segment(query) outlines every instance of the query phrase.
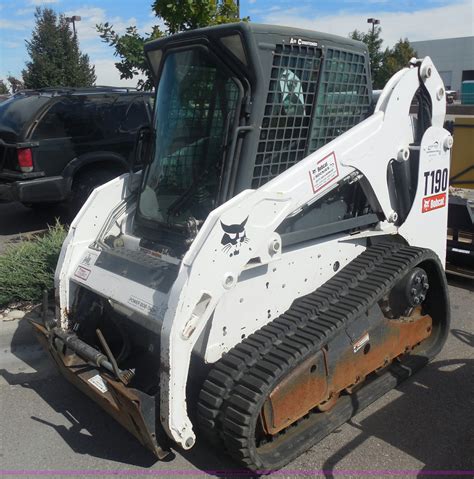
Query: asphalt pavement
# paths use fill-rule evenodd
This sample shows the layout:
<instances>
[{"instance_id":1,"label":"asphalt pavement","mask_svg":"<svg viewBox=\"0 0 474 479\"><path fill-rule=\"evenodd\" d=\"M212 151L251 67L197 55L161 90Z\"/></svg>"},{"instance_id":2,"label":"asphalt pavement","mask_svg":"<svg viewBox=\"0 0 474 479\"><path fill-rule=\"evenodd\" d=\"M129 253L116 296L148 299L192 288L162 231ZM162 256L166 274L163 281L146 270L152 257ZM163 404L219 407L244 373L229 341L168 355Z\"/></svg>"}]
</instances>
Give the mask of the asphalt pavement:
<instances>
[{"instance_id":1,"label":"asphalt pavement","mask_svg":"<svg viewBox=\"0 0 474 479\"><path fill-rule=\"evenodd\" d=\"M28 237L40 231L45 230L48 226L56 224L56 219L62 219L65 215L65 210L63 206L38 208L36 209L25 207L21 203L13 202L0 202L0 255L8 244L19 240L23 237Z\"/></svg>"},{"instance_id":2,"label":"asphalt pavement","mask_svg":"<svg viewBox=\"0 0 474 479\"><path fill-rule=\"evenodd\" d=\"M451 330L445 347L436 359L413 377L374 403L285 468L269 477L311 476L324 478L343 477L452 477L468 477L474 465L474 283L450 278L450 291L452 310ZM6 477L66 477L97 477L101 475L183 477L213 476L222 477L236 476L236 466L219 450L199 441L191 451L175 450L172 459L160 463L128 433L94 403L62 378L37 342L27 321L0 322L0 474ZM17 204L0 204L0 255L6 243L54 223L56 212L38 213Z\"/></svg>"},{"instance_id":3,"label":"asphalt pavement","mask_svg":"<svg viewBox=\"0 0 474 479\"><path fill-rule=\"evenodd\" d=\"M474 469L473 401L474 381L474 289L472 283L455 281L450 287L452 306L452 326L447 343L438 358L413 377L374 403L285 468L270 477L294 477L298 475L310 475L314 477L426 477L432 474L449 477ZM190 451L174 450L173 458L166 462L158 462L126 431L89 399L78 391L58 374L51 361L38 344L27 321L0 323L0 380L1 468L5 477L13 477L22 471L21 476L49 475L87 477L105 474L129 477L148 475L195 477L205 475L223 477L235 476L235 465L218 449L199 443Z\"/></svg>"}]
</instances>

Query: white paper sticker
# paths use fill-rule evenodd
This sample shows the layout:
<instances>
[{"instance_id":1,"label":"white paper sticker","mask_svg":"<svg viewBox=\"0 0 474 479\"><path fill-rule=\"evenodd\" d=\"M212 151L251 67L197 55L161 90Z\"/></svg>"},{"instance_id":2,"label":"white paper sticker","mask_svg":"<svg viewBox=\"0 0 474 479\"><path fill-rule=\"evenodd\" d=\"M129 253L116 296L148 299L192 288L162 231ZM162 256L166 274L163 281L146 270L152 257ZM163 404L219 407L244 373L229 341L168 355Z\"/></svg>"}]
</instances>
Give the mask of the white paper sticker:
<instances>
[{"instance_id":1,"label":"white paper sticker","mask_svg":"<svg viewBox=\"0 0 474 479\"><path fill-rule=\"evenodd\" d=\"M322 159L317 162L315 168L309 171L309 174L313 191L313 193L316 193L322 189L339 176L339 174L337 162L334 151Z\"/></svg>"},{"instance_id":2,"label":"white paper sticker","mask_svg":"<svg viewBox=\"0 0 474 479\"><path fill-rule=\"evenodd\" d=\"M76 270L74 274L77 277L85 281L87 280L91 272L92 271L79 265Z\"/></svg>"},{"instance_id":3,"label":"white paper sticker","mask_svg":"<svg viewBox=\"0 0 474 479\"><path fill-rule=\"evenodd\" d=\"M88 383L89 382L96 388L101 392L104 393L108 391L108 390L107 386L102 378L99 374L96 375L88 379Z\"/></svg>"}]
</instances>

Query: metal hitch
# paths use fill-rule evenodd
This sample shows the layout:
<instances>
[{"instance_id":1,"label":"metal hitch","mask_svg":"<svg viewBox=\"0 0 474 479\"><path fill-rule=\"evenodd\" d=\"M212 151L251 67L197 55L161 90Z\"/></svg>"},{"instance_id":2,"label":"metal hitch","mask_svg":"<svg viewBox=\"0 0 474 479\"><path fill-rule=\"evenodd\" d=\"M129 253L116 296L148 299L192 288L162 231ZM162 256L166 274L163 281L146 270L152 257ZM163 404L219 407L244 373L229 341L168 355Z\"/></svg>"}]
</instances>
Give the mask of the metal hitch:
<instances>
[{"instance_id":1,"label":"metal hitch","mask_svg":"<svg viewBox=\"0 0 474 479\"><path fill-rule=\"evenodd\" d=\"M30 321L36 332L40 342L50 354L65 378L98 404L109 414L138 439L141 444L153 452L157 458L161 460L166 458L170 452L168 445L169 441L159 421L159 416L155 398L127 385L122 381L115 378L115 369L106 356L80 339L76 335L56 327L49 330L43 325L34 321Z\"/></svg>"}]
</instances>

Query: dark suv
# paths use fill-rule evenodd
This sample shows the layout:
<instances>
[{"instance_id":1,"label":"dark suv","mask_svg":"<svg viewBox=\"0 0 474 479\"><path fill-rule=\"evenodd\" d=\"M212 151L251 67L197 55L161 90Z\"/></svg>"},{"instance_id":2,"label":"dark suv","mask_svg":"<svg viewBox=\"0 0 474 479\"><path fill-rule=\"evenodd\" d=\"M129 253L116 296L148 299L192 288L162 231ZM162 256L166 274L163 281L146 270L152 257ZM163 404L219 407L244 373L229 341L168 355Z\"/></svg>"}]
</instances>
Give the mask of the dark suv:
<instances>
[{"instance_id":1,"label":"dark suv","mask_svg":"<svg viewBox=\"0 0 474 479\"><path fill-rule=\"evenodd\" d=\"M0 104L0 200L17 201L31 207L69 201L72 211L77 211L94 188L129 170L132 160L137 133L141 127L149 126L152 113L152 94L123 89L94 87L86 89L47 89L22 91Z\"/></svg>"}]
</instances>

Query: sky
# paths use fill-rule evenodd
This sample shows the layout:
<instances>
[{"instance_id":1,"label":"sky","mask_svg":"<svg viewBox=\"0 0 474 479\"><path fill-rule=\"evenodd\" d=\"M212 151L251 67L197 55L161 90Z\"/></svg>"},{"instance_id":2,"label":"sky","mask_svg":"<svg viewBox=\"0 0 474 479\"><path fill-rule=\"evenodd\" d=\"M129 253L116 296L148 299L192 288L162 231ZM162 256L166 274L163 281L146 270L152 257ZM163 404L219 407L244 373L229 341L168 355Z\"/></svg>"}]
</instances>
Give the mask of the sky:
<instances>
[{"instance_id":1,"label":"sky","mask_svg":"<svg viewBox=\"0 0 474 479\"><path fill-rule=\"evenodd\" d=\"M249 16L252 22L275 24L304 28L346 36L353 29L367 30L367 18L372 17L380 19L384 46L392 46L400 37L407 38L411 41L469 36L474 35L474 0L327 0L241 0L241 16ZM83 19L76 24L77 33L82 51L88 54L96 69L97 85L136 86L136 80L120 80L120 76L114 65L116 59L113 54L114 50L101 41L95 29L97 23L110 22L118 32L123 32L127 26L136 25L141 33L150 32L153 25L162 23L155 16L151 8L152 0L0 0L0 80L10 74L19 77L28 57L25 47L25 40L29 39L34 25L34 11L37 6L46 6L68 16L79 15Z\"/></svg>"}]
</instances>

